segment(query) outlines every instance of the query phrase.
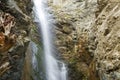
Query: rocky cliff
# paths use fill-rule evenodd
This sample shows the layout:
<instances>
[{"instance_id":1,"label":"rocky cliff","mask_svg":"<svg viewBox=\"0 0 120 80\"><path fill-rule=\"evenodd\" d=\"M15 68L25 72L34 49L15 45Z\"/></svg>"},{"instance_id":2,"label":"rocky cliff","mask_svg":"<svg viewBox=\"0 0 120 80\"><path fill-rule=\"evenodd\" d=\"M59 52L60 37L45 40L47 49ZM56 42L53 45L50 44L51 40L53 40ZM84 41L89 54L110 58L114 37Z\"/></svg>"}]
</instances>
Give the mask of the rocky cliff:
<instances>
[{"instance_id":1,"label":"rocky cliff","mask_svg":"<svg viewBox=\"0 0 120 80\"><path fill-rule=\"evenodd\" d=\"M31 2L27 0L22 1L20 0L0 0L0 80L20 80L22 75L22 71L24 64L25 58L25 54L29 41L29 37L28 39L30 27L31 25L31 20L29 16L30 16L32 5L30 8Z\"/></svg>"},{"instance_id":2,"label":"rocky cliff","mask_svg":"<svg viewBox=\"0 0 120 80\"><path fill-rule=\"evenodd\" d=\"M62 3L64 4L59 5L55 5L51 3L48 4L51 6L55 17L54 18L56 21L55 26L56 24L56 31L57 39L56 44L58 47L58 49L62 55L63 59L68 63L68 71L70 78L69 76L69 80L98 80L97 72L95 70L95 64L94 55L94 51L96 47L95 43L93 43L93 40L96 38L92 36L94 35L92 34L94 33L90 34L91 30L91 26L90 26L92 22L96 17L95 18L95 14L97 7L97 1L88 1L88 5L86 6L84 5L86 5L85 1L81 1L75 0L76 1L71 0L67 0Z\"/></svg>"},{"instance_id":3,"label":"rocky cliff","mask_svg":"<svg viewBox=\"0 0 120 80\"><path fill-rule=\"evenodd\" d=\"M55 31L57 39L56 39L55 43L59 52L61 56L60 57L64 60L67 65L68 69L68 80L120 80L120 25L119 27L120 21L120 1L118 0L63 0L48 0L48 4L50 8L50 12L53 16L55 28ZM30 75L29 74L31 63L30 47L28 47L29 43L29 38L31 37L32 42L33 41L37 44L41 41L37 29L34 24L33 26L33 21L31 18L32 4L31 0L0 0L0 80L28 80L32 79ZM31 36L29 36L30 32L31 29ZM41 45L38 46L41 47Z\"/></svg>"},{"instance_id":4,"label":"rocky cliff","mask_svg":"<svg viewBox=\"0 0 120 80\"><path fill-rule=\"evenodd\" d=\"M48 3L50 5L52 9L52 13L53 13L55 17L54 18L56 21L55 26L56 24L56 31L57 39L56 44L58 47L58 49L62 55L63 59L68 63L69 73L69 80L115 80L119 80L120 78L120 74L119 69L120 69L119 65L120 59L119 61L120 54L119 50L120 48L119 37L120 33L119 20L119 11L120 13L119 4L119 0L89 0L85 1L79 0L66 0L64 1L60 0L61 4L54 4L54 0Z\"/></svg>"},{"instance_id":5,"label":"rocky cliff","mask_svg":"<svg viewBox=\"0 0 120 80\"><path fill-rule=\"evenodd\" d=\"M92 29L94 33L96 38L95 41L97 43L97 47L94 54L96 62L96 67L99 73L100 80L120 80L120 58L119 60L120 56L120 28L119 24L120 26L120 5L119 0L109 0L103 1L105 0L99 0L98 3L98 12L97 16L98 15L95 21L95 24L92 25L94 25Z\"/></svg>"}]
</instances>

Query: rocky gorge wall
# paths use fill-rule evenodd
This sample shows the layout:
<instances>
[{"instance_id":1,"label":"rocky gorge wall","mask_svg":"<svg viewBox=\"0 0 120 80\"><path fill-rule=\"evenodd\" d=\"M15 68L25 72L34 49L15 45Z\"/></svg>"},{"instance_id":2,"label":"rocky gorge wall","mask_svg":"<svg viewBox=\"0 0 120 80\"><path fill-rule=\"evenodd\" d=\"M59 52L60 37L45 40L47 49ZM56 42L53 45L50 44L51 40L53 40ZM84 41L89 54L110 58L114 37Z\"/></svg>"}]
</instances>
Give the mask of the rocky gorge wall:
<instances>
[{"instance_id":1,"label":"rocky gorge wall","mask_svg":"<svg viewBox=\"0 0 120 80\"><path fill-rule=\"evenodd\" d=\"M120 58L119 60L120 56L120 37L119 39L120 35L120 1L118 0L98 0L98 12L97 16L98 15L95 21L95 23L92 29L94 33L96 38L95 41L97 43L97 47L94 54L96 62L96 67L99 73L100 80L120 80Z\"/></svg>"},{"instance_id":2,"label":"rocky gorge wall","mask_svg":"<svg viewBox=\"0 0 120 80\"><path fill-rule=\"evenodd\" d=\"M57 37L56 44L58 47L58 49L66 63L68 63L69 80L119 80L120 78L120 74L119 69L120 69L119 65L120 59L119 61L120 54L120 50L119 52L120 47L119 38L120 33L119 18L120 11L119 6L119 0L88 0L87 3L87 7L85 7L86 4L84 0L66 0L60 5L54 4L51 2L48 4L50 5L52 9L52 13L54 14L54 19L57 21L55 22L56 28L56 33Z\"/></svg>"},{"instance_id":3,"label":"rocky gorge wall","mask_svg":"<svg viewBox=\"0 0 120 80\"><path fill-rule=\"evenodd\" d=\"M29 36L31 24L31 20L29 16L31 15L32 5L30 0L23 0L25 1L17 0L0 0L0 80L21 80L23 71L23 68L25 60L25 55L29 41L30 41Z\"/></svg>"},{"instance_id":4,"label":"rocky gorge wall","mask_svg":"<svg viewBox=\"0 0 120 80\"><path fill-rule=\"evenodd\" d=\"M90 26L92 22L96 18L95 16L95 12L97 8L97 1L94 0L94 1L89 0L88 3L87 7L86 9L85 2L86 1L72 0L67 0L59 5L55 5L51 3L49 3L53 11L52 12L54 15L54 19L57 21L55 22L56 28L56 33L57 37L56 44L58 46L58 50L61 54L64 60L68 65L68 72L69 80L99 80L98 78L97 72L95 69L94 51L96 47L95 43L91 42L94 40L93 34L90 34L91 30L91 28Z\"/></svg>"},{"instance_id":5,"label":"rocky gorge wall","mask_svg":"<svg viewBox=\"0 0 120 80\"><path fill-rule=\"evenodd\" d=\"M120 25L120 2L119 0L63 0L49 0L48 4L51 10L49 13L53 15L54 23L55 27L56 39L55 43L59 52L61 56L62 60L64 60L67 65L68 69L68 80L120 80ZM31 76L29 75L30 73L30 68L31 64L30 59L31 61L30 48L28 47L30 39L29 38L33 38L32 41L36 41L34 42L38 43L42 41L38 39L40 36L37 32L31 18L32 4L31 0L0 0L0 80L32 80ZM30 33L31 29L31 27L33 32Z\"/></svg>"}]
</instances>

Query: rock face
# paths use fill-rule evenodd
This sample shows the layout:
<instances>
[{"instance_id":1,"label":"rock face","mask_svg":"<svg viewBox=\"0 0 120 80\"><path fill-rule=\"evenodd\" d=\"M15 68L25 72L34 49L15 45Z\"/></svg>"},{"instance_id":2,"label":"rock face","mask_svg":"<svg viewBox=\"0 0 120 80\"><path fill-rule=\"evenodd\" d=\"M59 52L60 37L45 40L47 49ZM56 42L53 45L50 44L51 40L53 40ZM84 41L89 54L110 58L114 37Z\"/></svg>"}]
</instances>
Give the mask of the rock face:
<instances>
[{"instance_id":1,"label":"rock face","mask_svg":"<svg viewBox=\"0 0 120 80\"><path fill-rule=\"evenodd\" d=\"M90 34L91 30L89 29L91 29L90 24L91 26L92 21L94 21L95 17L95 12L97 8L97 1L88 1L87 9L85 6L85 2L84 1L72 0L66 0L63 4L58 6L51 3L48 4L52 7L52 8L54 16L55 16L54 18L56 21L55 26L56 24L56 33L57 37L56 44L58 46L58 50L62 55L63 58L68 64L69 71L68 71L70 78L69 76L69 80L99 80L95 68L94 51L96 47L94 43L90 43L96 38L91 35L93 34Z\"/></svg>"},{"instance_id":2,"label":"rock face","mask_svg":"<svg viewBox=\"0 0 120 80\"><path fill-rule=\"evenodd\" d=\"M85 6L85 2L81 0L82 1L74 0L65 0L63 4L58 6L54 4L50 3L48 4L52 7L53 13L55 17L54 18L56 21L55 26L56 24L56 31L57 39L56 44L58 47L58 49L62 55L63 59L68 63L69 73L69 80L120 80L120 59L119 61L120 55L120 28L119 24L120 24L119 20L120 12L120 8L119 0L88 0L88 3L86 8Z\"/></svg>"},{"instance_id":3,"label":"rock face","mask_svg":"<svg viewBox=\"0 0 120 80\"><path fill-rule=\"evenodd\" d=\"M69 79L67 80L120 80L120 25L120 1L118 0L63 0L48 0L49 5L51 9L50 13L54 15L55 26L56 36L57 34L57 39L55 42L59 52L61 53L61 57L68 65L68 73ZM30 48L28 47L29 41L29 35L30 27L35 28L33 24L32 26L30 15L31 16L31 10L32 5L31 0L0 0L0 80L29 80L31 79L29 75L30 66L29 68L31 61L30 63L31 54L27 54L30 53ZM33 39L37 44L41 41L37 38L41 36L36 33L35 34L31 34ZM35 33L37 30L33 29ZM25 55L27 56L25 62ZM27 47L28 51L26 52Z\"/></svg>"},{"instance_id":4,"label":"rock face","mask_svg":"<svg viewBox=\"0 0 120 80\"><path fill-rule=\"evenodd\" d=\"M97 16L96 21L93 27L93 31L95 31L96 40L95 40L98 44L97 43L97 48L96 48L94 56L95 56L97 70L98 70L100 78L100 80L120 80L120 25L119 27L120 23L120 3L117 2L120 0L107 0L103 2L102 0L101 0L97 3L99 3L99 12L100 10L98 17ZM102 6L103 5L105 6Z\"/></svg>"},{"instance_id":5,"label":"rock face","mask_svg":"<svg viewBox=\"0 0 120 80\"><path fill-rule=\"evenodd\" d=\"M0 80L19 80L21 79L23 66L24 65L25 53L29 42L28 35L29 37L30 24L30 20L31 20L29 16L31 11L30 8L24 7L31 4L30 1L25 0L23 1L19 0L13 1L15 0L0 0ZM19 6L18 4L19 2Z\"/></svg>"}]
</instances>

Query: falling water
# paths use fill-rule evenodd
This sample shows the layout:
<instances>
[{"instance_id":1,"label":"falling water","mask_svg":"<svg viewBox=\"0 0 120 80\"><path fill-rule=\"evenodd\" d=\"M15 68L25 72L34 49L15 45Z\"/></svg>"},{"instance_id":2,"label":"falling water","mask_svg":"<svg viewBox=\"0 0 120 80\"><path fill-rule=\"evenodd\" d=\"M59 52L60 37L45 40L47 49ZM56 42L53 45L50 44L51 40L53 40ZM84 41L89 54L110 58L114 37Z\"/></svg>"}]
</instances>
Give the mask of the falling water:
<instances>
[{"instance_id":1,"label":"falling water","mask_svg":"<svg viewBox=\"0 0 120 80\"><path fill-rule=\"evenodd\" d=\"M53 50L54 52L53 47L55 45L52 45L52 38L53 36L51 30L54 30L50 27L52 27L49 22L48 20L49 20L48 14L46 9L47 0L33 0L34 4L34 9L35 15L37 19L38 24L39 22L39 27L41 31L42 35L43 42L44 52L44 60L45 66L46 80L67 80L67 72L66 67L64 63L56 59Z\"/></svg>"}]
</instances>

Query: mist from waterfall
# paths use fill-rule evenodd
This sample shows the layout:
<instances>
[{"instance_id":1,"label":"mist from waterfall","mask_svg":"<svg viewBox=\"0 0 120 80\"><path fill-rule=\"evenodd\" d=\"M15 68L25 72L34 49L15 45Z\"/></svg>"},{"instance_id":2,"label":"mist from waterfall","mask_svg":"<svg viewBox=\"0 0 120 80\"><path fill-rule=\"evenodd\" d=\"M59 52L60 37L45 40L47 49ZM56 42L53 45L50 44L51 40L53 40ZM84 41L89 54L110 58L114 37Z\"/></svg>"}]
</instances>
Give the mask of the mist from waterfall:
<instances>
[{"instance_id":1,"label":"mist from waterfall","mask_svg":"<svg viewBox=\"0 0 120 80\"><path fill-rule=\"evenodd\" d=\"M44 80L67 80L67 71L65 63L62 62L57 59L56 60L55 54L54 47L53 49L54 45L51 43L53 43L52 41L53 37L52 30L54 30L52 25L51 24L49 20L50 20L49 17L50 19L49 15L51 14L48 14L47 9L48 9L47 4L47 0L33 0L34 6L34 10L36 18L36 20L38 24L40 31L40 32L42 35L43 46L44 50L43 53L44 51L44 57L43 55L44 59L45 73L45 75L46 79Z\"/></svg>"}]
</instances>

